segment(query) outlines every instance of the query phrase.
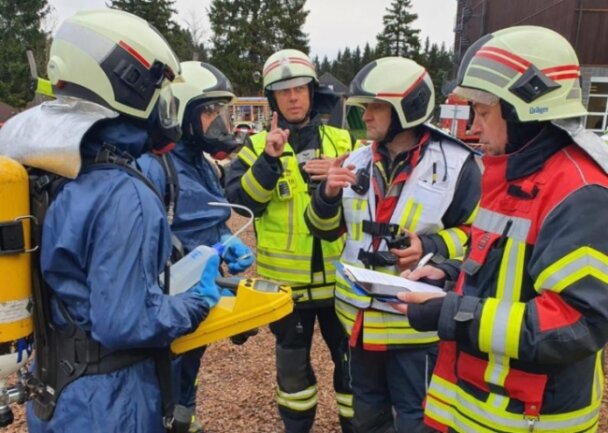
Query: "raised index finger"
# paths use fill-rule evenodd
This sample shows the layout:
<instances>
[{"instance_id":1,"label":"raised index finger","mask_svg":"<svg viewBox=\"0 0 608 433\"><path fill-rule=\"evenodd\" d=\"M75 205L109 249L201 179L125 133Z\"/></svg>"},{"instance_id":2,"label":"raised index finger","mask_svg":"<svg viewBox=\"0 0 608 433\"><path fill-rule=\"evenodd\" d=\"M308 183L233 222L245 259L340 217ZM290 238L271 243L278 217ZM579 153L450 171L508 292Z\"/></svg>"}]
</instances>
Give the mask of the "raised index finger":
<instances>
[{"instance_id":1,"label":"raised index finger","mask_svg":"<svg viewBox=\"0 0 608 433\"><path fill-rule=\"evenodd\" d=\"M278 127L278 114L277 112L273 112L271 122L270 129L271 131L277 129Z\"/></svg>"}]
</instances>

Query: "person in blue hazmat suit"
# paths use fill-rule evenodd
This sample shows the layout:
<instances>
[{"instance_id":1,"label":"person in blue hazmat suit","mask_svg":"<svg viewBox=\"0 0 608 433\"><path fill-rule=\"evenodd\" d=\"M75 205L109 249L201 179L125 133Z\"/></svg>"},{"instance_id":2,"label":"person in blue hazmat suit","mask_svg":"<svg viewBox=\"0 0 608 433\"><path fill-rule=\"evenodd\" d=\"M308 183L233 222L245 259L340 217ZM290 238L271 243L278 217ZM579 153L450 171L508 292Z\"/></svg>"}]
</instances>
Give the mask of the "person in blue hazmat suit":
<instances>
[{"instance_id":1,"label":"person in blue hazmat suit","mask_svg":"<svg viewBox=\"0 0 608 433\"><path fill-rule=\"evenodd\" d=\"M169 82L179 80L180 64L168 44L149 23L127 12L105 9L81 12L64 21L55 34L50 51L48 75L58 100L18 115L9 130L19 129L30 137L40 137L47 155L60 154L70 144L75 145L80 170L58 188L48 209L43 226L40 267L51 297L50 314L57 341L57 356L48 363L64 382L62 386L53 385L51 411L45 410L39 402L28 403L27 420L30 433L88 432L121 433L162 433L170 423L163 385L159 353L168 353L168 346L176 338L193 331L218 301L220 294L214 278L218 275L219 256L213 256L203 271L200 284L174 297L164 293L159 278L171 251L170 230L162 200L141 174L129 168L130 160L151 149L161 152L181 135L174 97ZM76 337L60 332L70 329Z\"/></svg>"},{"instance_id":2,"label":"person in blue hazmat suit","mask_svg":"<svg viewBox=\"0 0 608 433\"><path fill-rule=\"evenodd\" d=\"M201 245L213 246L227 241L221 256L232 274L246 270L254 262L254 255L251 250L232 234L226 224L231 214L229 206L213 206L208 203L227 203L217 173L211 162L204 156L203 151L217 159L224 159L237 148L239 143L230 132L230 120L229 105L235 98L230 81L224 74L212 65L196 61L181 62L181 80L170 85L178 103L178 117L181 121L183 134L173 150L161 157L150 154L143 155L138 161L140 169L159 189L165 197L170 219L173 207L175 214L170 227L178 242L174 247L175 259ZM184 407L192 414L189 432L199 433L204 430L195 415L196 401L197 375L205 347L187 352L174 360L174 393L177 404Z\"/></svg>"}]
</instances>

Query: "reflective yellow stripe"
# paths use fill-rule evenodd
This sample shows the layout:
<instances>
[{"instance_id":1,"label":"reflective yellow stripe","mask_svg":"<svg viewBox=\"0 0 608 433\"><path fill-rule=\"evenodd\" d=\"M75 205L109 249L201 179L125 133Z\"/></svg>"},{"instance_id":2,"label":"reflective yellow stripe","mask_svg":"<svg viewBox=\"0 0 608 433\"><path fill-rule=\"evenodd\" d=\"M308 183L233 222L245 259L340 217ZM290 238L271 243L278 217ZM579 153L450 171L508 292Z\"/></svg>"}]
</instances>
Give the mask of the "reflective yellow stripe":
<instances>
[{"instance_id":1,"label":"reflective yellow stripe","mask_svg":"<svg viewBox=\"0 0 608 433\"><path fill-rule=\"evenodd\" d=\"M298 298L295 302L304 302L314 300L321 300L333 298L334 294L334 285L327 286L311 288L303 288L293 287L292 290L293 295L297 296Z\"/></svg>"},{"instance_id":2,"label":"reflective yellow stripe","mask_svg":"<svg viewBox=\"0 0 608 433\"><path fill-rule=\"evenodd\" d=\"M589 246L585 246L577 249L568 254L549 266L540 273L535 283L535 289L540 292L544 289L549 289L557 293L559 293L577 281L587 276L591 276L605 283L608 283L608 256L605 254Z\"/></svg>"},{"instance_id":3,"label":"reflective yellow stripe","mask_svg":"<svg viewBox=\"0 0 608 433\"><path fill-rule=\"evenodd\" d=\"M479 346L481 351L487 353L491 352L492 342L492 327L496 311L498 307L499 300L495 298L487 298L484 303L479 326Z\"/></svg>"},{"instance_id":4,"label":"reflective yellow stripe","mask_svg":"<svg viewBox=\"0 0 608 433\"><path fill-rule=\"evenodd\" d=\"M302 391L294 393L288 393L277 389L277 401L279 405L283 406L295 411L306 411L315 407L318 399L317 395L317 386L314 385Z\"/></svg>"},{"instance_id":5,"label":"reflective yellow stripe","mask_svg":"<svg viewBox=\"0 0 608 433\"><path fill-rule=\"evenodd\" d=\"M312 205L307 206L307 214L311 223L318 229L324 231L330 231L339 228L341 219L342 211L340 206L338 213L334 216L326 219L319 217L314 210Z\"/></svg>"},{"instance_id":6,"label":"reflective yellow stripe","mask_svg":"<svg viewBox=\"0 0 608 433\"><path fill-rule=\"evenodd\" d=\"M250 169L241 177L241 185L243 189L251 198L257 202L261 203L265 203L271 200L273 192L273 190L268 190L263 187L257 180L253 174L252 170Z\"/></svg>"},{"instance_id":7,"label":"reflective yellow stripe","mask_svg":"<svg viewBox=\"0 0 608 433\"><path fill-rule=\"evenodd\" d=\"M437 233L443 240L448 250L448 258L458 258L463 256L465 251L465 245L468 238L466 233L462 229L458 228L451 228L442 230Z\"/></svg>"},{"instance_id":8,"label":"reflective yellow stripe","mask_svg":"<svg viewBox=\"0 0 608 433\"><path fill-rule=\"evenodd\" d=\"M603 349L596 354L596 361L594 375L594 381L592 393L592 401L601 400L603 395L604 389L604 382L603 357Z\"/></svg>"},{"instance_id":9,"label":"reflective yellow stripe","mask_svg":"<svg viewBox=\"0 0 608 433\"><path fill-rule=\"evenodd\" d=\"M406 203L405 208L401 217L400 222L400 227L407 229L409 231L415 231L417 224L419 221L423 208L421 204L416 202L412 199L408 199Z\"/></svg>"},{"instance_id":10,"label":"reflective yellow stripe","mask_svg":"<svg viewBox=\"0 0 608 433\"><path fill-rule=\"evenodd\" d=\"M254 152L254 151L247 147L243 147L239 153L238 152L238 156L247 166L251 167L254 164L258 157Z\"/></svg>"},{"instance_id":11,"label":"reflective yellow stripe","mask_svg":"<svg viewBox=\"0 0 608 433\"><path fill-rule=\"evenodd\" d=\"M518 241L509 238L506 243L502 260L500 265L497 286L496 298L506 299L514 301L518 301L521 297L522 284L523 280L523 274L525 267L525 258L526 246L525 242Z\"/></svg>"},{"instance_id":12,"label":"reflective yellow stripe","mask_svg":"<svg viewBox=\"0 0 608 433\"><path fill-rule=\"evenodd\" d=\"M341 417L348 418L352 418L354 414L353 407L352 409L353 402L353 398L352 394L345 394L336 392L336 399L339 413Z\"/></svg>"},{"instance_id":13,"label":"reflective yellow stripe","mask_svg":"<svg viewBox=\"0 0 608 433\"><path fill-rule=\"evenodd\" d=\"M463 224L467 225L471 225L475 219L478 213L480 207L478 203L472 212L469 217Z\"/></svg>"},{"instance_id":14,"label":"reflective yellow stripe","mask_svg":"<svg viewBox=\"0 0 608 433\"><path fill-rule=\"evenodd\" d=\"M514 433L529 433L529 428L528 424L521 414L498 410L490 404L476 399L457 386L434 374L433 376L427 396L425 412L427 416L453 428L460 432L469 432L502 431ZM589 406L578 410L556 415L543 414L535 425L534 433L565 433L591 431L598 420L602 400L598 399ZM469 420L475 420L474 425L470 425ZM492 426L489 431L484 426Z\"/></svg>"},{"instance_id":15,"label":"reflective yellow stripe","mask_svg":"<svg viewBox=\"0 0 608 433\"><path fill-rule=\"evenodd\" d=\"M356 241L361 241L363 236L362 225L363 213L367 211L367 207L368 203L367 200L361 199L354 199L352 205L354 214L359 216L352 219L355 221L359 221L359 222L351 224L351 238Z\"/></svg>"},{"instance_id":16,"label":"reflective yellow stripe","mask_svg":"<svg viewBox=\"0 0 608 433\"><path fill-rule=\"evenodd\" d=\"M517 359L519 355L519 339L525 311L525 304L521 303L514 303L510 301L499 300L495 298L487 298L484 304L481 318L479 334L479 346L481 351L488 353L498 354Z\"/></svg>"}]
</instances>

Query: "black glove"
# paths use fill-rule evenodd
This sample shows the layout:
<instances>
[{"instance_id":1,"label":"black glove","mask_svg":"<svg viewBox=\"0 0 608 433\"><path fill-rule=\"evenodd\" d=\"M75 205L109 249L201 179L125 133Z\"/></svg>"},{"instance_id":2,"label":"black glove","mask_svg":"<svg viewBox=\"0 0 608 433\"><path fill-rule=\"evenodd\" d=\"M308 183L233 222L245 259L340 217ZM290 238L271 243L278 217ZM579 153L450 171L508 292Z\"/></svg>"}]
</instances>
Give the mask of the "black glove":
<instances>
[{"instance_id":1,"label":"black glove","mask_svg":"<svg viewBox=\"0 0 608 433\"><path fill-rule=\"evenodd\" d=\"M439 318L444 299L444 297L434 298L420 304L408 304L407 316L410 324L415 330L423 332L426 331L438 331Z\"/></svg>"},{"instance_id":2,"label":"black glove","mask_svg":"<svg viewBox=\"0 0 608 433\"><path fill-rule=\"evenodd\" d=\"M258 334L258 328L254 328L254 329L238 334L235 335L230 337L231 342L236 345L241 345L245 343L249 338Z\"/></svg>"}]
</instances>

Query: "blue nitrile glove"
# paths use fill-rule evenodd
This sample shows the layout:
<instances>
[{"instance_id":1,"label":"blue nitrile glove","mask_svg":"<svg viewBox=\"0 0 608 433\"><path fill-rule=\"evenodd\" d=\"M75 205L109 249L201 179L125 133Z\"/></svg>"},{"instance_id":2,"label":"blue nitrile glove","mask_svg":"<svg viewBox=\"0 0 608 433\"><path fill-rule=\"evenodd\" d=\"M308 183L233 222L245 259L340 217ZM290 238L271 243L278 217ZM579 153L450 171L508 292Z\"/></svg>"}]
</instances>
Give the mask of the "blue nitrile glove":
<instances>
[{"instance_id":1,"label":"blue nitrile glove","mask_svg":"<svg viewBox=\"0 0 608 433\"><path fill-rule=\"evenodd\" d=\"M221 289L221 297L233 297L236 295L232 291L226 288L222 288L224 289Z\"/></svg>"},{"instance_id":2,"label":"blue nitrile glove","mask_svg":"<svg viewBox=\"0 0 608 433\"><path fill-rule=\"evenodd\" d=\"M225 245L222 257L226 262L230 273L234 274L242 272L251 266L255 259L253 251L248 247L238 238L234 237ZM221 241L221 242L225 242L231 235L223 235Z\"/></svg>"},{"instance_id":3,"label":"blue nitrile glove","mask_svg":"<svg viewBox=\"0 0 608 433\"><path fill-rule=\"evenodd\" d=\"M199 284L191 289L190 290L201 297L206 301L210 308L212 308L218 303L220 296L220 289L214 280L220 275L219 271L220 259L219 255L213 253L210 257L204 267L202 272Z\"/></svg>"}]
</instances>

